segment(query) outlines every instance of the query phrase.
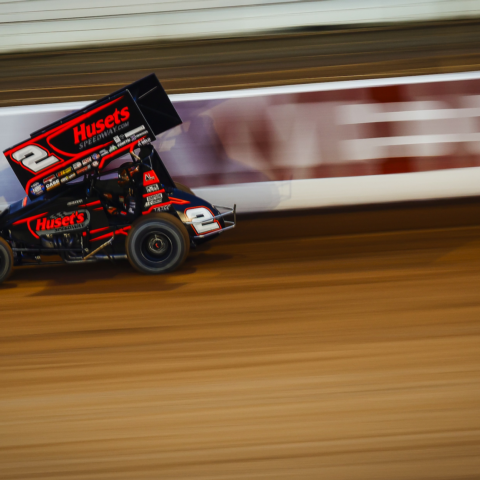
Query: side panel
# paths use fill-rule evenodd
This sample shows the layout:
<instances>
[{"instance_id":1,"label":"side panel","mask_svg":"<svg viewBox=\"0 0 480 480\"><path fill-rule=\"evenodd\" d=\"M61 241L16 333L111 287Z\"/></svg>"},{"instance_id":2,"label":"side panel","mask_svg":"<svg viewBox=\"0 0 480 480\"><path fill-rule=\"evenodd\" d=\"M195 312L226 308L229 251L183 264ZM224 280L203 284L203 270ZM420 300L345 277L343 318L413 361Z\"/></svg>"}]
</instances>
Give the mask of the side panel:
<instances>
[{"instance_id":1,"label":"side panel","mask_svg":"<svg viewBox=\"0 0 480 480\"><path fill-rule=\"evenodd\" d=\"M195 237L200 235L211 234L216 232L220 233L225 226L223 218L214 219L220 212L216 209L210 203L203 199L194 195L175 189L173 193L169 195L170 209L174 211L179 218L184 224L191 237ZM198 223L195 226L184 222L191 222L195 220L200 221L204 224ZM212 235L208 239L213 239L217 235ZM195 241L198 243L198 239Z\"/></svg>"},{"instance_id":2,"label":"side panel","mask_svg":"<svg viewBox=\"0 0 480 480\"><path fill-rule=\"evenodd\" d=\"M63 197L53 202L49 202L43 210L41 207L30 215L13 223L11 227L12 236L14 240L28 246L37 247L42 247L42 238L51 238L50 235L67 234L81 234L86 238L93 231L97 231L108 226L108 220L103 208L99 199L93 197L86 200L77 197L65 198Z\"/></svg>"}]
</instances>

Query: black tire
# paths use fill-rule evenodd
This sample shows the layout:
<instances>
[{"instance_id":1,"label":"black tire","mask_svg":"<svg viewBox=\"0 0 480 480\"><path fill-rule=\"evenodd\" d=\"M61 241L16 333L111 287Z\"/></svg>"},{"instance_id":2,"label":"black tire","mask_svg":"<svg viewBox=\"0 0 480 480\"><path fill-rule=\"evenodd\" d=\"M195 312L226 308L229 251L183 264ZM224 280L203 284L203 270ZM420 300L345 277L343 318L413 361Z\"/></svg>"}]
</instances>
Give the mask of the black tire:
<instances>
[{"instance_id":1,"label":"black tire","mask_svg":"<svg viewBox=\"0 0 480 480\"><path fill-rule=\"evenodd\" d=\"M0 238L0 283L8 279L11 274L13 269L14 259L13 251L7 242L2 238Z\"/></svg>"},{"instance_id":2,"label":"black tire","mask_svg":"<svg viewBox=\"0 0 480 480\"><path fill-rule=\"evenodd\" d=\"M153 213L134 222L126 240L126 253L131 264L137 271L147 274L159 274L174 271L185 261L190 249L190 240L188 232L182 222L172 215L165 213Z\"/></svg>"},{"instance_id":3,"label":"black tire","mask_svg":"<svg viewBox=\"0 0 480 480\"><path fill-rule=\"evenodd\" d=\"M192 195L195 196L194 192L188 187L178 182L174 182L177 189L181 191Z\"/></svg>"}]
</instances>

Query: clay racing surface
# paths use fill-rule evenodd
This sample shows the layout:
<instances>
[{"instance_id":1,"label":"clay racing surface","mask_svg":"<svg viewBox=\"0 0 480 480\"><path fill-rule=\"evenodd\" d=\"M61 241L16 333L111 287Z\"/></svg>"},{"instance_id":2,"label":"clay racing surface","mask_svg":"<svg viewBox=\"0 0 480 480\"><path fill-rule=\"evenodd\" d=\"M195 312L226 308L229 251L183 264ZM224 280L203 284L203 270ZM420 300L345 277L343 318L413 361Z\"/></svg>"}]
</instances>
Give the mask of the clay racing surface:
<instances>
[{"instance_id":1,"label":"clay racing surface","mask_svg":"<svg viewBox=\"0 0 480 480\"><path fill-rule=\"evenodd\" d=\"M204 249L193 253L179 272L159 277L140 276L127 263L19 268L0 290L0 478L5 479L49 479L238 478L423 479L479 478L480 472L480 250L479 203L475 200L433 206L293 213L241 218L239 228Z\"/></svg>"}]
</instances>

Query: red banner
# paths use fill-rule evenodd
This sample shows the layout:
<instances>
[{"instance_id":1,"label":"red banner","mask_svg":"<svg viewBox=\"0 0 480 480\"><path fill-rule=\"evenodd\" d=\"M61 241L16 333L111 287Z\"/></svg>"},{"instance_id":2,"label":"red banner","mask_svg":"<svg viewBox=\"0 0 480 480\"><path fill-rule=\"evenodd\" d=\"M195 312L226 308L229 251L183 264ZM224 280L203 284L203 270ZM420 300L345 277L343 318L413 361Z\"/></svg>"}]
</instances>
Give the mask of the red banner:
<instances>
[{"instance_id":1,"label":"red banner","mask_svg":"<svg viewBox=\"0 0 480 480\"><path fill-rule=\"evenodd\" d=\"M161 136L157 141L158 148L173 176L193 187L212 185L261 181L393 174L480 166L480 79L456 81L435 81L424 83L384 85L361 87L355 86L367 82L343 82L341 90L321 91L328 88L330 84L314 85L311 92L281 93L272 88L272 94L246 96L235 98L174 102L184 122L181 126Z\"/></svg>"}]
</instances>

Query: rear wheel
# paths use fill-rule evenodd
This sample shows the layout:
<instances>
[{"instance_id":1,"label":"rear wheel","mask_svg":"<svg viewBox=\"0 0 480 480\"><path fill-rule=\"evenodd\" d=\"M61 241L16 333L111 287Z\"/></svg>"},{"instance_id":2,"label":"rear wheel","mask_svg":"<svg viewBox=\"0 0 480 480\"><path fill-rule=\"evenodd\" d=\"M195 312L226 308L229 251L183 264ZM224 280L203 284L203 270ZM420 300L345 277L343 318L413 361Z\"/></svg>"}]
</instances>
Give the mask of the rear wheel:
<instances>
[{"instance_id":1,"label":"rear wheel","mask_svg":"<svg viewBox=\"0 0 480 480\"><path fill-rule=\"evenodd\" d=\"M126 239L126 253L131 264L134 268L142 273L155 274L170 272L177 269L185 260L188 255L190 247L190 238L182 222L172 215L164 213L153 213L134 222L133 226Z\"/></svg>"},{"instance_id":2,"label":"rear wheel","mask_svg":"<svg viewBox=\"0 0 480 480\"><path fill-rule=\"evenodd\" d=\"M0 238L0 283L8 279L11 274L13 269L14 257L13 252L11 248L7 242L2 238Z\"/></svg>"},{"instance_id":3,"label":"rear wheel","mask_svg":"<svg viewBox=\"0 0 480 480\"><path fill-rule=\"evenodd\" d=\"M178 182L174 182L177 189L181 191L192 195L195 196L194 192L188 187Z\"/></svg>"}]
</instances>

